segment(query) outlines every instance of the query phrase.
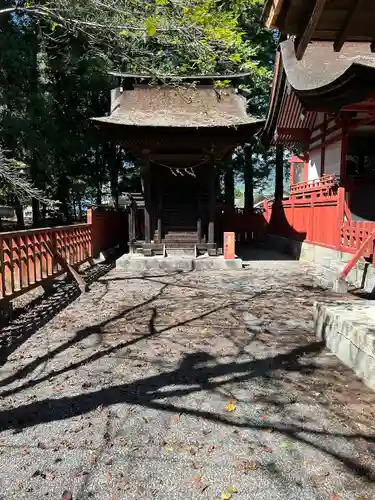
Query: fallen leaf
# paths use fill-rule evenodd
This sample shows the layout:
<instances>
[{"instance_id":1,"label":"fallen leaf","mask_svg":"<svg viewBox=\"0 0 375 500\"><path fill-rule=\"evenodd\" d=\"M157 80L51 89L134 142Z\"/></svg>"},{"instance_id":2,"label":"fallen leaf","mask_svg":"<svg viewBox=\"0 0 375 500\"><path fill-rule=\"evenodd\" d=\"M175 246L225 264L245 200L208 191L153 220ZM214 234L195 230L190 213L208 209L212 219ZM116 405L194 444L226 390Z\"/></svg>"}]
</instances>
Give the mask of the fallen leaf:
<instances>
[{"instance_id":1,"label":"fallen leaf","mask_svg":"<svg viewBox=\"0 0 375 500\"><path fill-rule=\"evenodd\" d=\"M202 477L200 476L193 476L193 479L192 477L191 481L193 485L194 486L199 489L202 487Z\"/></svg>"},{"instance_id":2,"label":"fallen leaf","mask_svg":"<svg viewBox=\"0 0 375 500\"><path fill-rule=\"evenodd\" d=\"M175 424L179 424L180 422L180 415L178 414L174 416L173 419L173 423Z\"/></svg>"},{"instance_id":3,"label":"fallen leaf","mask_svg":"<svg viewBox=\"0 0 375 500\"><path fill-rule=\"evenodd\" d=\"M47 479L50 480L54 480L56 477L56 473L53 471L47 471L46 476Z\"/></svg>"},{"instance_id":4,"label":"fallen leaf","mask_svg":"<svg viewBox=\"0 0 375 500\"><path fill-rule=\"evenodd\" d=\"M239 469L245 474L251 471L254 471L259 469L260 467L260 463L255 461L242 461L238 466Z\"/></svg>"},{"instance_id":5,"label":"fallen leaf","mask_svg":"<svg viewBox=\"0 0 375 500\"><path fill-rule=\"evenodd\" d=\"M236 407L236 403L233 401L229 401L225 407L226 411L231 412L235 411Z\"/></svg>"},{"instance_id":6,"label":"fallen leaf","mask_svg":"<svg viewBox=\"0 0 375 500\"><path fill-rule=\"evenodd\" d=\"M223 492L222 492L220 496L220 499L223 500L230 500L232 498L232 494L231 493Z\"/></svg>"},{"instance_id":7,"label":"fallen leaf","mask_svg":"<svg viewBox=\"0 0 375 500\"><path fill-rule=\"evenodd\" d=\"M330 496L330 500L340 500L338 495L334 493L333 492Z\"/></svg>"}]
</instances>

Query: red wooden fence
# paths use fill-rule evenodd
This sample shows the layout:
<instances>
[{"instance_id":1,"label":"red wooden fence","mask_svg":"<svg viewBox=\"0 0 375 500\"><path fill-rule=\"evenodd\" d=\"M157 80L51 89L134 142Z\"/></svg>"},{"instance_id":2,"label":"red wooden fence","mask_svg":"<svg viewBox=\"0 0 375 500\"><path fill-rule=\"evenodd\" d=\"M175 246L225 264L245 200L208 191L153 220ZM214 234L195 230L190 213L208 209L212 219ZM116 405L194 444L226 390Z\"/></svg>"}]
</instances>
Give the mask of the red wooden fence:
<instances>
[{"instance_id":1,"label":"red wooden fence","mask_svg":"<svg viewBox=\"0 0 375 500\"><path fill-rule=\"evenodd\" d=\"M126 211L122 210L118 210L108 207L93 207L88 210L87 217L87 221L92 227L92 237L93 247L92 251L94 256L98 256L101 250L112 248L120 244L126 245L128 241L128 216Z\"/></svg>"},{"instance_id":2,"label":"red wooden fence","mask_svg":"<svg viewBox=\"0 0 375 500\"><path fill-rule=\"evenodd\" d=\"M127 213L108 208L100 207L88 210L88 223L66 226L0 233L0 303L6 302L40 285L49 280L67 272L67 266L78 266L96 256L99 252L123 243L127 242Z\"/></svg>"},{"instance_id":3,"label":"red wooden fence","mask_svg":"<svg viewBox=\"0 0 375 500\"><path fill-rule=\"evenodd\" d=\"M345 202L345 188L337 187L335 176L323 176L322 178L312 181L291 186L291 198L279 204L273 204L265 201L264 211L269 233L334 249L349 253L356 254L371 233L375 231L375 222L368 222L352 221L351 214ZM360 255L367 258L374 254L373 243L370 243Z\"/></svg>"},{"instance_id":4,"label":"red wooden fence","mask_svg":"<svg viewBox=\"0 0 375 500\"><path fill-rule=\"evenodd\" d=\"M343 192L340 187L339 193L318 201L306 200L296 200L292 199L284 201L281 205L272 205L267 202L266 214L269 223L268 232L293 239L307 242L331 248L337 248L339 244L339 228L343 219Z\"/></svg>"},{"instance_id":5,"label":"red wooden fence","mask_svg":"<svg viewBox=\"0 0 375 500\"><path fill-rule=\"evenodd\" d=\"M231 211L233 212L225 212L217 216L216 220L221 234L225 232L235 232L236 242L248 242L260 239L267 232L267 221L262 213L245 212L241 213Z\"/></svg>"},{"instance_id":6,"label":"red wooden fence","mask_svg":"<svg viewBox=\"0 0 375 500\"><path fill-rule=\"evenodd\" d=\"M92 255L91 225L87 224L76 224L76 225L11 232L0 233L0 300L9 300L41 284L48 279L58 276L67 271L61 264L61 258L71 265L79 265L90 259Z\"/></svg>"}]
</instances>

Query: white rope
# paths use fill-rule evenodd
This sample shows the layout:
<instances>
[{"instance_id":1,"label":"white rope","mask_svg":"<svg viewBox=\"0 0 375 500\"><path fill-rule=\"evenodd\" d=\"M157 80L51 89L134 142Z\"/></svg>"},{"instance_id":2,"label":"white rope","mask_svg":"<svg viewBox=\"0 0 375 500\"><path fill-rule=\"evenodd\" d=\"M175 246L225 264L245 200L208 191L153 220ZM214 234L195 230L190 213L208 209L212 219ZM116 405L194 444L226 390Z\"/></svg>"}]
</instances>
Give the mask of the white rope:
<instances>
[{"instance_id":1,"label":"white rope","mask_svg":"<svg viewBox=\"0 0 375 500\"><path fill-rule=\"evenodd\" d=\"M163 167L168 168L172 170L191 170L203 164L208 162L208 159L206 159L195 165L184 167L171 167L170 165L166 165L164 164L151 159L150 161L155 164Z\"/></svg>"}]
</instances>

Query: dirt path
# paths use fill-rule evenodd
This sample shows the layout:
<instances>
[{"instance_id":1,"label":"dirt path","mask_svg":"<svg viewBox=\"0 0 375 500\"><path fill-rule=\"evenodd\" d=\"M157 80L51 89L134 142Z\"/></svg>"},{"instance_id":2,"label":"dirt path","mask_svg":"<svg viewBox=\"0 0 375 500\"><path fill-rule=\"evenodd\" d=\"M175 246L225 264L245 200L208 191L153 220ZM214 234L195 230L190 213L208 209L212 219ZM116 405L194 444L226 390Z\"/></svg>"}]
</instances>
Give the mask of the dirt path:
<instances>
[{"instance_id":1,"label":"dirt path","mask_svg":"<svg viewBox=\"0 0 375 500\"><path fill-rule=\"evenodd\" d=\"M312 307L314 299L329 300L329 293L315 287L311 270L294 261L251 262L247 270L228 273L208 272L163 276L133 277L114 270L92 285L89 293L79 298L15 350L0 370L0 497L9 500L51 499L60 500L66 489L75 499L117 500L122 499L150 499L154 500L235 498L262 500L375 499L375 470L374 395L317 342L312 334Z\"/></svg>"}]
</instances>

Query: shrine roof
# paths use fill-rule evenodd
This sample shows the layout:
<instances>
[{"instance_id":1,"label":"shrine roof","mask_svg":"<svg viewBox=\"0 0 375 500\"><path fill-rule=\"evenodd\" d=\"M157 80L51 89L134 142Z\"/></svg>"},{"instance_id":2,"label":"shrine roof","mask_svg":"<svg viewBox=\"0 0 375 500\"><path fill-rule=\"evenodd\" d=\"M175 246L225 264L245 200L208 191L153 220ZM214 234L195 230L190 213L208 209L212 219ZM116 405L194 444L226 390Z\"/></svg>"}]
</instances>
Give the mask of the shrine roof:
<instances>
[{"instance_id":1,"label":"shrine roof","mask_svg":"<svg viewBox=\"0 0 375 500\"><path fill-rule=\"evenodd\" d=\"M292 145L296 143L305 143L308 138L315 120L316 111L337 112L345 106L365 101L374 94L375 82L375 53L372 53L368 44L363 42L348 42L340 53L335 52L331 42L312 42L308 46L302 60L298 60L296 56L294 40L290 38L280 43L276 57L274 77L265 127L262 132L262 140L266 145L271 141L280 142L287 145Z\"/></svg>"},{"instance_id":2,"label":"shrine roof","mask_svg":"<svg viewBox=\"0 0 375 500\"><path fill-rule=\"evenodd\" d=\"M336 88L340 85L347 82L349 78L355 77L358 72L365 70L375 75L375 53L371 52L369 44L360 42L346 43L341 52L335 52L331 42L313 42L309 44L302 60L297 60L295 51L295 47L293 39L288 39L280 44L282 60L286 73L287 79L291 86L297 91L312 91L327 90L330 85L334 84Z\"/></svg>"},{"instance_id":3,"label":"shrine roof","mask_svg":"<svg viewBox=\"0 0 375 500\"><path fill-rule=\"evenodd\" d=\"M263 121L248 115L246 111L246 99L237 93L233 87L216 88L212 86L134 85L131 90L124 90L112 105L112 111L109 116L92 119L96 122L115 126L150 127L198 128L203 127L236 127L253 124L254 127L259 129Z\"/></svg>"}]
</instances>

